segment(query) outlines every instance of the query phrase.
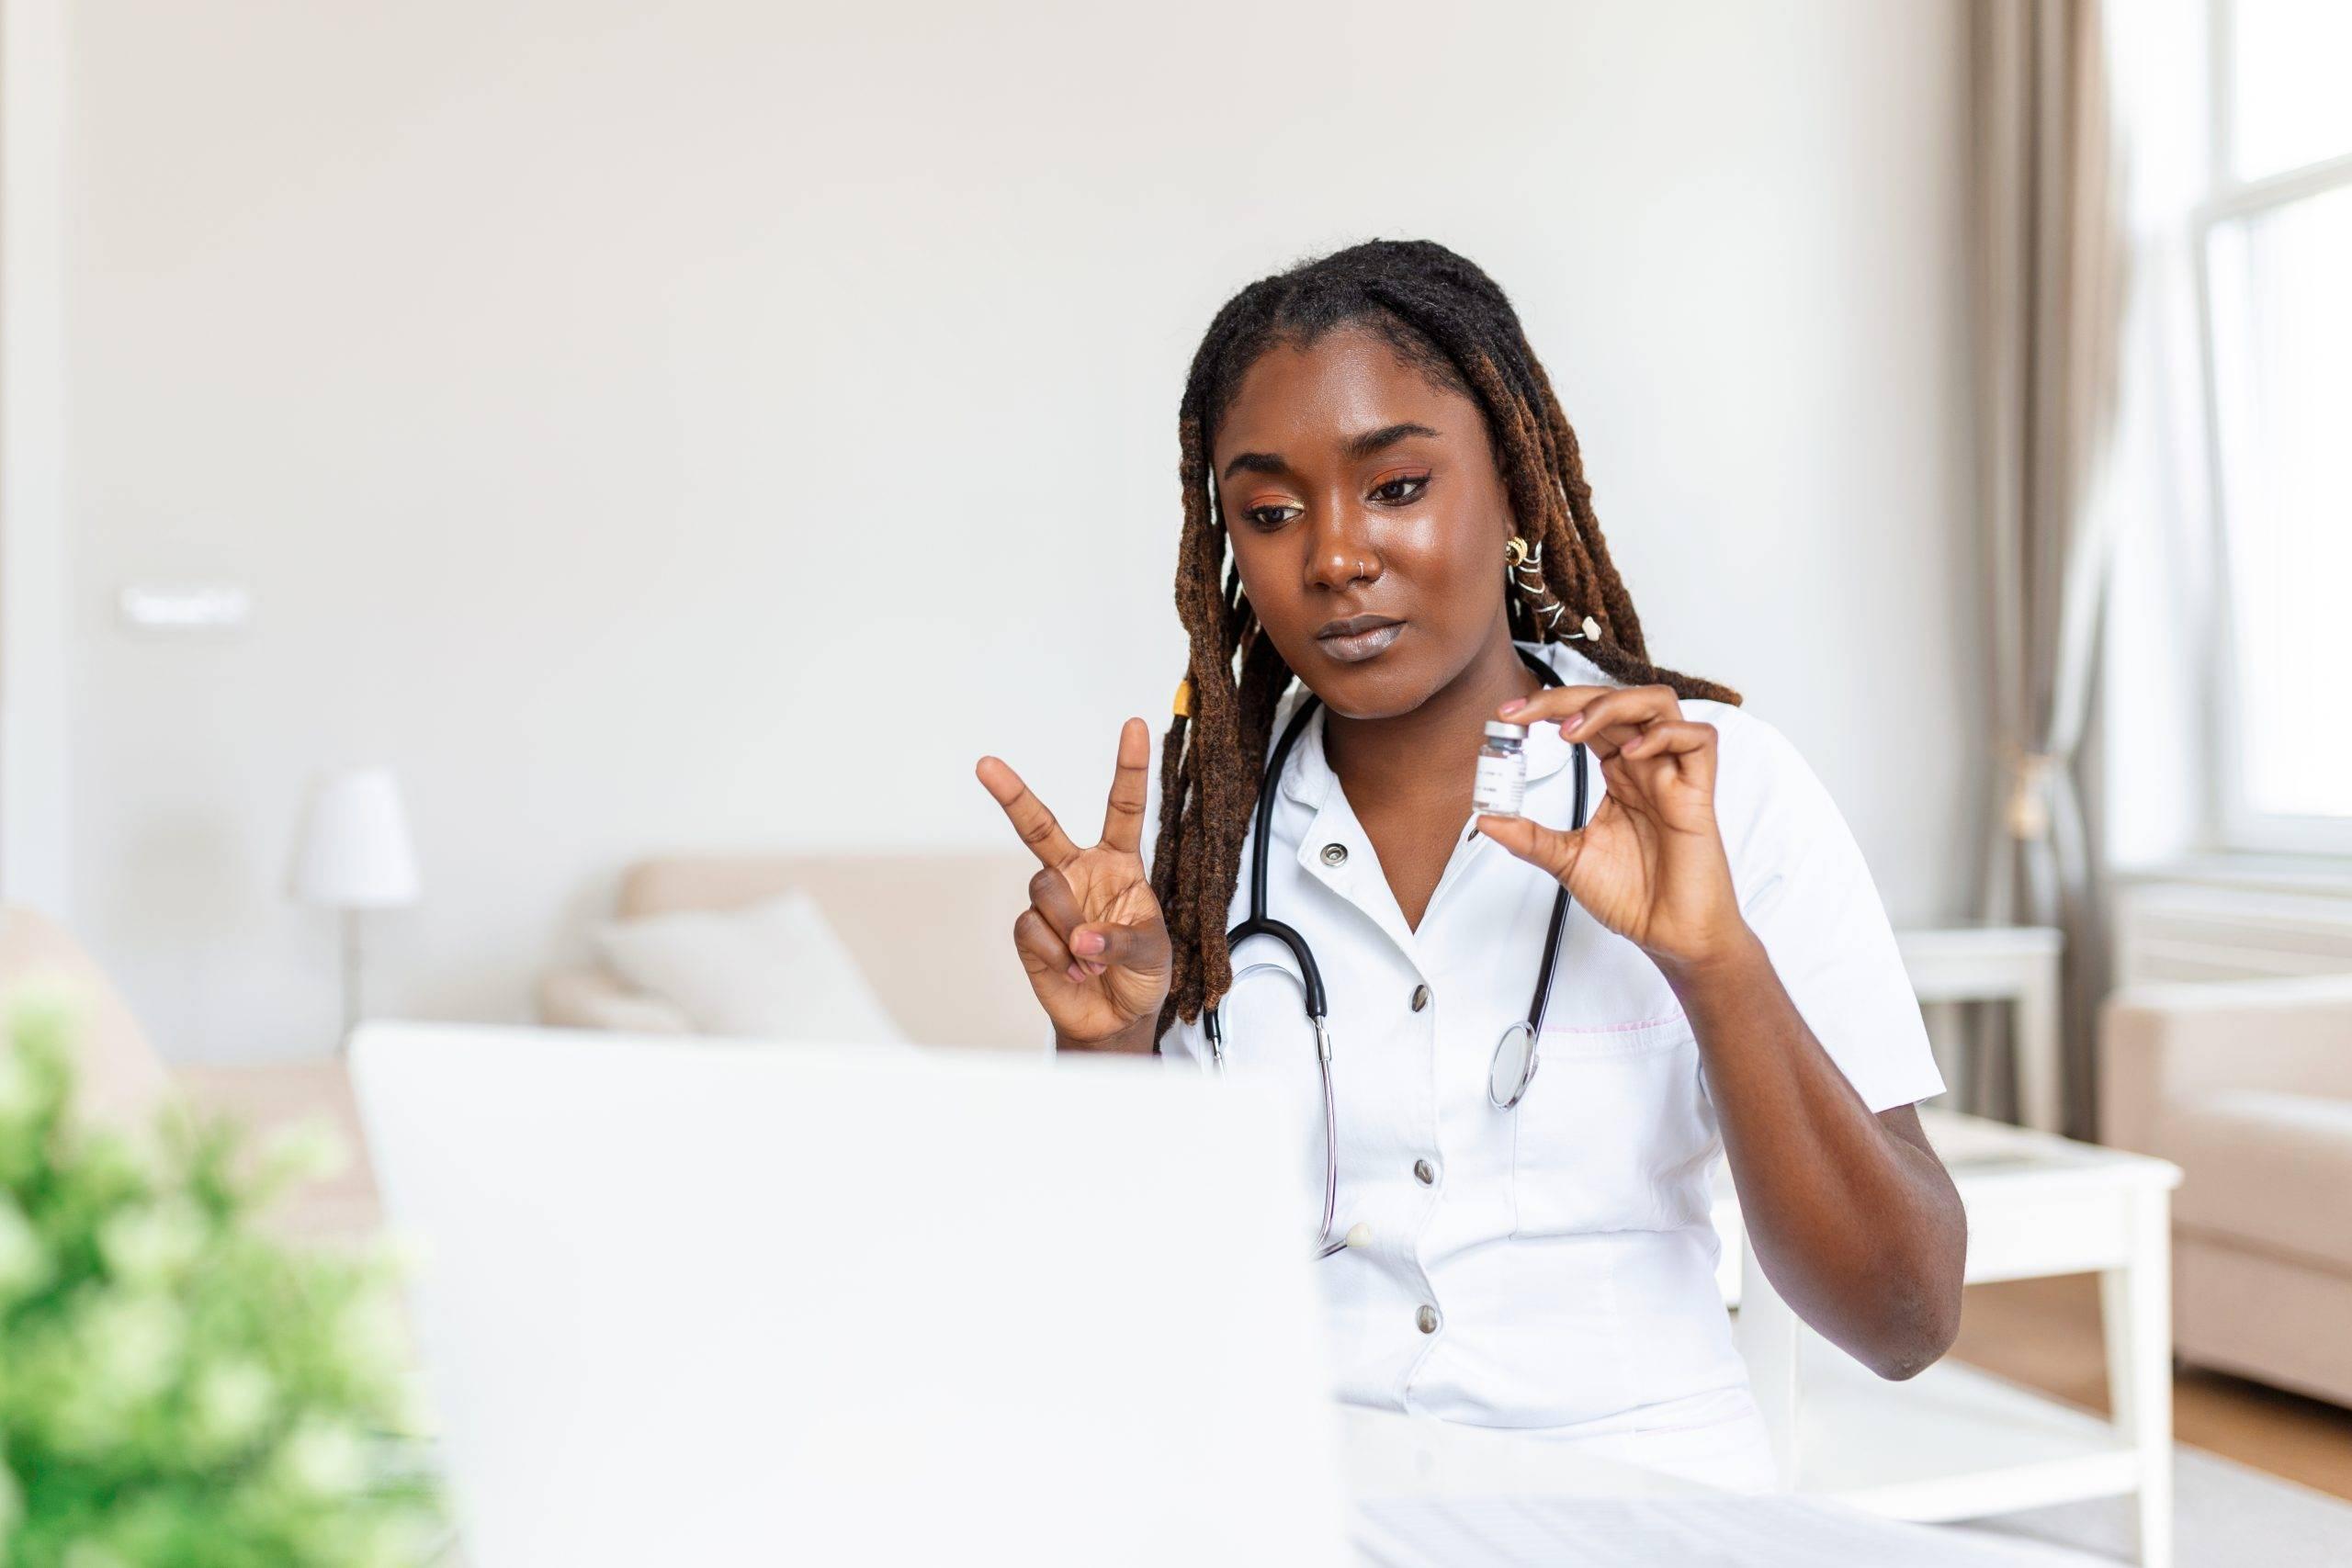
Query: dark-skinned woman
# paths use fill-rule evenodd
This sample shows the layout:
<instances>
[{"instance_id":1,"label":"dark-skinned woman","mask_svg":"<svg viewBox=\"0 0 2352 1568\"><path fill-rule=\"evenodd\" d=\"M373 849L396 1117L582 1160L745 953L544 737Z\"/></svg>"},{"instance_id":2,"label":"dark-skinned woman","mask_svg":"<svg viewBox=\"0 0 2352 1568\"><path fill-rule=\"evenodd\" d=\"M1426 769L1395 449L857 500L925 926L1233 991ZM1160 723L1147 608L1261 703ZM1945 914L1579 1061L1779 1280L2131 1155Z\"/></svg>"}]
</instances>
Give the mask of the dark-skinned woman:
<instances>
[{"instance_id":1,"label":"dark-skinned woman","mask_svg":"<svg viewBox=\"0 0 2352 1568\"><path fill-rule=\"evenodd\" d=\"M1428 242L1373 242L1251 283L1219 311L1195 356L1179 415L1184 510L1175 596L1192 653L1159 755L1142 719L1125 722L1100 841L1080 848L1000 758L976 771L1040 862L1012 939L1061 1049L1143 1051L1275 1080L1295 1100L1303 1183L1331 1201L1320 1268L1343 1399L1542 1437L1725 1487L1769 1489L1774 1462L1718 1292L1709 1172L1725 1156L1760 1263L1807 1322L1885 1377L1905 1378L1939 1357L1956 1332L1965 1236L1960 1202L1913 1110L1943 1089L1880 897L1842 815L1791 742L1724 687L1655 665L1598 525L1576 438L1504 293L1470 261ZM1490 722L1523 727L1524 798L1516 816L1474 811L1474 778ZM1227 934L1253 915L1256 810L1269 791L1263 917L1291 933ZM1300 945L1320 978L1331 1098L1328 1117Z\"/></svg>"}]
</instances>

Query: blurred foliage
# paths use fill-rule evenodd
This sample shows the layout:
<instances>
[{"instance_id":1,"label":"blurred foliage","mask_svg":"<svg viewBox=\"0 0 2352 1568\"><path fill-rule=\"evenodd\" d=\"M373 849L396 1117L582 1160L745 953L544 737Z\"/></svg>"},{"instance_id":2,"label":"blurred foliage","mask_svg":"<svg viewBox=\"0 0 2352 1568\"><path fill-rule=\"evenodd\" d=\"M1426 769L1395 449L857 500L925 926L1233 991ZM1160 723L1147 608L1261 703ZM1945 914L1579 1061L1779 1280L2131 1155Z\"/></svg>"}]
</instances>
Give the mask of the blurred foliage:
<instances>
[{"instance_id":1,"label":"blurred foliage","mask_svg":"<svg viewBox=\"0 0 2352 1568\"><path fill-rule=\"evenodd\" d=\"M175 1107L137 1135L75 1121L73 1007L63 996L19 1000L9 1008L0 1049L0 1562L15 1568L397 1568L427 1562L447 1536L433 1483L416 1465L394 1270L384 1257L299 1249L268 1236L255 1216L292 1185L329 1169L340 1153L326 1134L296 1134L248 1152L231 1125Z\"/></svg>"}]
</instances>

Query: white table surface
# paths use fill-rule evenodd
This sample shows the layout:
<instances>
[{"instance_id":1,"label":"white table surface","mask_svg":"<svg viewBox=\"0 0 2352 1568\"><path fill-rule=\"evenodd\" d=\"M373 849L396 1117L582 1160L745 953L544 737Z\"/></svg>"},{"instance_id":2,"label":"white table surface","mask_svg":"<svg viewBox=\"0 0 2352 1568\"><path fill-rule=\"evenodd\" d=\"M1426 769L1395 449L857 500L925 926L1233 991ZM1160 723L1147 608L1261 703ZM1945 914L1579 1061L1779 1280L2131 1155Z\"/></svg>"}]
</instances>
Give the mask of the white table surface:
<instances>
[{"instance_id":1,"label":"white table surface","mask_svg":"<svg viewBox=\"0 0 2352 1568\"><path fill-rule=\"evenodd\" d=\"M2028 1126L2055 1134L2063 1117L2064 1065L2061 1059L2060 981L2063 932L2051 927L1978 924L1899 930L1895 934L1902 960L1918 1001L1928 1010L1963 1001L2006 1001L2014 1007L2012 1043L2022 1118ZM1955 1038L1937 1055L1949 1084L1959 1077L1961 1043Z\"/></svg>"},{"instance_id":2,"label":"white table surface","mask_svg":"<svg viewBox=\"0 0 2352 1568\"><path fill-rule=\"evenodd\" d=\"M1689 1563L1734 1562L1755 1568L2085 1568L2102 1560L2040 1544L1894 1520L1829 1498L1787 1495L1741 1495L1495 1429L1348 1407L1343 1412L1352 1542L1365 1568L1677 1568Z\"/></svg>"},{"instance_id":3,"label":"white table surface","mask_svg":"<svg viewBox=\"0 0 2352 1568\"><path fill-rule=\"evenodd\" d=\"M2142 1562L2167 1568L2172 1551L2169 1195L2181 1175L2170 1162L1956 1113L1922 1110L1920 1122L1952 1176L1968 1214L1968 1283L2084 1272L2099 1273L2113 1413L2106 1418L1949 1360L1904 1383L1885 1383L1803 1327L1767 1286L1743 1303L1739 1333L1759 1403L1789 1464L1792 1487L1894 1517L1926 1521L1978 1517L2081 1498L2137 1494ZM1724 1281L1728 1298L1740 1298L1748 1280L1736 1194L1720 1167L1715 1224L1726 1240Z\"/></svg>"}]
</instances>

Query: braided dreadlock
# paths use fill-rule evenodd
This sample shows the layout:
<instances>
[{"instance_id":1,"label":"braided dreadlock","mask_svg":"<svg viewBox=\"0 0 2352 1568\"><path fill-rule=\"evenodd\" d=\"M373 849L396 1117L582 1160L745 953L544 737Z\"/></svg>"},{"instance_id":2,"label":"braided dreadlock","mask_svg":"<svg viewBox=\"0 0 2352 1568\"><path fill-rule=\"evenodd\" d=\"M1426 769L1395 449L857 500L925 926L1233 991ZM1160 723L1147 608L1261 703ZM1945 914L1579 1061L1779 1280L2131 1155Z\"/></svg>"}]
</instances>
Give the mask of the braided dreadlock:
<instances>
[{"instance_id":1,"label":"braided dreadlock","mask_svg":"<svg viewBox=\"0 0 2352 1568\"><path fill-rule=\"evenodd\" d=\"M1736 691L1650 664L1635 609L1610 558L1584 479L1577 441L1503 290L1475 264L1436 243L1374 241L1345 249L1249 284L1216 313L1190 366L1179 418L1184 522L1175 584L1176 605L1190 639L1189 694L1163 738L1160 814L1151 879L1174 949L1170 988L1153 1035L1156 1041L1177 1015L1190 1022L1232 983L1226 921L1279 703L1294 676L1242 596L1238 562L1229 565L1208 458L1216 429L1250 366L1278 343L1307 346L1342 324L1371 329L1424 374L1480 405L1520 528L1536 552L1519 575L1527 587L1540 570L1544 614L1518 592L1508 596L1510 633L1518 641L1548 642L1563 604L1571 628L1588 613L1600 631L1582 650L1601 671L1627 684L1666 683L1681 697L1739 703Z\"/></svg>"}]
</instances>

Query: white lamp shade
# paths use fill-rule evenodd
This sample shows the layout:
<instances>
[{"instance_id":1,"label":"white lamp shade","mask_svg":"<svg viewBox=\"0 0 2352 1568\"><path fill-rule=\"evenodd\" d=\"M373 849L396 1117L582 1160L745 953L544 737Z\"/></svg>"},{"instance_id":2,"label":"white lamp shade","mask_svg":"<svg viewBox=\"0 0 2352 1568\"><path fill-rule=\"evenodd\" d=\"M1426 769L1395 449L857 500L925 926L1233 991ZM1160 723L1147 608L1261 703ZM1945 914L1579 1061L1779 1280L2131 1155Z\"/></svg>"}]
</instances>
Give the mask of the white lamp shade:
<instances>
[{"instance_id":1,"label":"white lamp shade","mask_svg":"<svg viewBox=\"0 0 2352 1568\"><path fill-rule=\"evenodd\" d=\"M333 908L372 908L413 905L420 896L419 872L396 781L389 768L375 767L352 770L327 777L315 784L305 809L290 878L291 893L306 904Z\"/></svg>"}]
</instances>

